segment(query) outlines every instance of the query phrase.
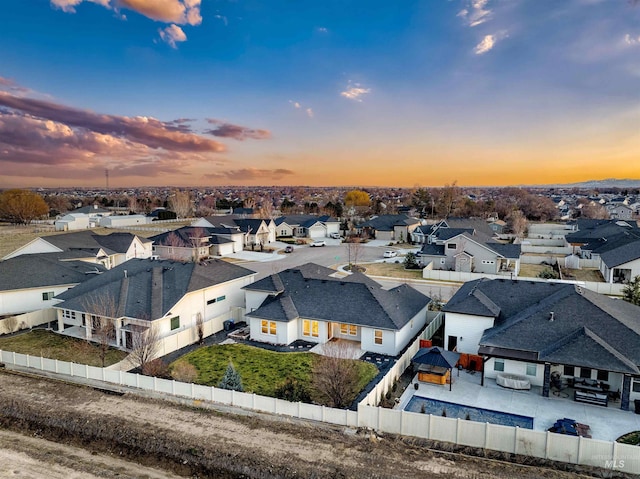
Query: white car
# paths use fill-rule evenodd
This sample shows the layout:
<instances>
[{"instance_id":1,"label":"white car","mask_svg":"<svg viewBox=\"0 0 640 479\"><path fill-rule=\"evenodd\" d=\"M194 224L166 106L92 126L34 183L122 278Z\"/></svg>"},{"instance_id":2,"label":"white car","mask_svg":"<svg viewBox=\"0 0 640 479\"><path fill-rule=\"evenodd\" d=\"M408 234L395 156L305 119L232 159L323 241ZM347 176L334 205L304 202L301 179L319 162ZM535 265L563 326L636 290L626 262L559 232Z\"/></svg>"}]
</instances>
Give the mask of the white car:
<instances>
[{"instance_id":1,"label":"white car","mask_svg":"<svg viewBox=\"0 0 640 479\"><path fill-rule=\"evenodd\" d=\"M315 240L317 241L313 241L310 245L312 247L321 247L326 246L326 241L322 240Z\"/></svg>"},{"instance_id":2,"label":"white car","mask_svg":"<svg viewBox=\"0 0 640 479\"><path fill-rule=\"evenodd\" d=\"M331 233L330 236L333 239L340 239L341 237L339 233Z\"/></svg>"},{"instance_id":3,"label":"white car","mask_svg":"<svg viewBox=\"0 0 640 479\"><path fill-rule=\"evenodd\" d=\"M396 251L388 250L389 251L385 251L383 255L384 258L392 258L397 256L397 252Z\"/></svg>"}]
</instances>

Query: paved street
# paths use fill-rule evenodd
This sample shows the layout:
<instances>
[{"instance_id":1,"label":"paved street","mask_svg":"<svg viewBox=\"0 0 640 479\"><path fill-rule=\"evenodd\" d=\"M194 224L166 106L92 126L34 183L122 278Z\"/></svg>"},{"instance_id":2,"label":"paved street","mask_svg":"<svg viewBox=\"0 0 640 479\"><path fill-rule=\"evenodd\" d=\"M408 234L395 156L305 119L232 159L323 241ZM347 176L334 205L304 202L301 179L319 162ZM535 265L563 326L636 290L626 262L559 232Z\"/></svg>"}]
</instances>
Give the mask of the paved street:
<instances>
[{"instance_id":1,"label":"paved street","mask_svg":"<svg viewBox=\"0 0 640 479\"><path fill-rule=\"evenodd\" d=\"M327 239L327 247L294 246L294 252L289 254L269 253L260 253L231 255L232 257L250 259L256 258L259 260L247 261L240 264L245 267L257 272L256 281L277 272L311 262L328 267L338 267L348 263L348 253L346 245L337 240ZM440 298L447 301L455 292L459 286L446 283L408 280L396 280L388 279L382 280L375 278L386 290L403 283L408 283L424 294L432 298ZM397 249L400 255L408 250L389 247L386 242L372 241L362 246L359 256L358 263L364 263L382 260L384 251L391 249ZM283 242L274 244L281 249L285 247Z\"/></svg>"}]
</instances>

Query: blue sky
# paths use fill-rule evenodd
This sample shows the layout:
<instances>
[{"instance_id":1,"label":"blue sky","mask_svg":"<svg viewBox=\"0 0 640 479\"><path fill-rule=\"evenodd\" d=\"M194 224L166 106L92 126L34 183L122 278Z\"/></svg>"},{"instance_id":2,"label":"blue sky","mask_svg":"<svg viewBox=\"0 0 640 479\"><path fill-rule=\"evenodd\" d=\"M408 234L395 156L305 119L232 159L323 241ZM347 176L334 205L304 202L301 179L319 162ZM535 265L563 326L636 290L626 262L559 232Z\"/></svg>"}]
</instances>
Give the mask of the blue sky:
<instances>
[{"instance_id":1,"label":"blue sky","mask_svg":"<svg viewBox=\"0 0 640 479\"><path fill-rule=\"evenodd\" d=\"M258 184L439 186L456 180L463 185L498 185L568 182L611 177L640 178L640 3L629 0L433 0L386 2L372 1L54 0L24 0L5 8L0 54L0 186L92 186L104 184L104 169L108 167L113 186Z\"/></svg>"}]
</instances>

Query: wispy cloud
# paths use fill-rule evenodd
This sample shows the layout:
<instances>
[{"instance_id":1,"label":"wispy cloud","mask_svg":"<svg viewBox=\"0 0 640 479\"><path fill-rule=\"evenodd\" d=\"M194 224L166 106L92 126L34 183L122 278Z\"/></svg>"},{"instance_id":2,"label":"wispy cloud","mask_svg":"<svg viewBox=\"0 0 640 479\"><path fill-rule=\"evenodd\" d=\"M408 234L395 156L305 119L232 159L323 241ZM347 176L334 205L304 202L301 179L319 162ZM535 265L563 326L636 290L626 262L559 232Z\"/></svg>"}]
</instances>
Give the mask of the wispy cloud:
<instances>
[{"instance_id":1,"label":"wispy cloud","mask_svg":"<svg viewBox=\"0 0 640 479\"><path fill-rule=\"evenodd\" d=\"M329 30L325 27L317 27L316 30L317 32L322 33L328 33Z\"/></svg>"},{"instance_id":2,"label":"wispy cloud","mask_svg":"<svg viewBox=\"0 0 640 479\"><path fill-rule=\"evenodd\" d=\"M309 118L313 118L314 116L314 112L312 108L310 107L306 107L301 103L297 101L291 100L289 100L289 104L290 104L296 109L304 110L304 111Z\"/></svg>"},{"instance_id":3,"label":"wispy cloud","mask_svg":"<svg viewBox=\"0 0 640 479\"><path fill-rule=\"evenodd\" d=\"M477 44L474 50L475 54L480 55L484 54L491 50L495 45L496 41L496 37L493 35L485 35L481 42Z\"/></svg>"},{"instance_id":4,"label":"wispy cloud","mask_svg":"<svg viewBox=\"0 0 640 479\"><path fill-rule=\"evenodd\" d=\"M363 102L363 96L369 94L372 90L369 88L365 88L359 83L352 83L350 80L346 89L339 94L348 99L359 102Z\"/></svg>"},{"instance_id":5,"label":"wispy cloud","mask_svg":"<svg viewBox=\"0 0 640 479\"><path fill-rule=\"evenodd\" d=\"M208 123L216 126L216 128L206 130L205 133L218 137L224 137L242 141L246 139L267 139L271 137L271 133L267 130L261 129L253 129L238 125L231 124L217 119L207 119Z\"/></svg>"},{"instance_id":6,"label":"wispy cloud","mask_svg":"<svg viewBox=\"0 0 640 479\"><path fill-rule=\"evenodd\" d=\"M163 41L175 49L177 48L177 42L183 42L187 40L187 37L183 30L178 26L173 24L163 29L159 29L158 32L162 41Z\"/></svg>"},{"instance_id":7,"label":"wispy cloud","mask_svg":"<svg viewBox=\"0 0 640 479\"><path fill-rule=\"evenodd\" d=\"M636 36L635 37L630 34L626 34L624 37L624 42L628 45L640 45L640 35Z\"/></svg>"},{"instance_id":8,"label":"wispy cloud","mask_svg":"<svg viewBox=\"0 0 640 479\"><path fill-rule=\"evenodd\" d=\"M467 0L463 9L458 12L457 16L463 18L464 20L470 27L474 27L484 23L490 19L492 15L492 11L490 9L486 8L489 0Z\"/></svg>"},{"instance_id":9,"label":"wispy cloud","mask_svg":"<svg viewBox=\"0 0 640 479\"><path fill-rule=\"evenodd\" d=\"M84 2L94 3L115 12L119 18L126 20L126 16L121 13L121 9L132 10L152 20L172 24L164 28L159 29L160 38L174 48L176 48L176 44L187 40L186 33L177 25L189 25L194 26L202 24L202 17L200 12L201 0L50 0L51 5L67 13L76 13L76 7Z\"/></svg>"},{"instance_id":10,"label":"wispy cloud","mask_svg":"<svg viewBox=\"0 0 640 479\"><path fill-rule=\"evenodd\" d=\"M275 169L242 168L244 169L230 170L224 171L220 173L215 173L204 175L208 178L217 179L242 180L249 180L269 178L272 179L280 179L286 176L290 176L295 174L293 170L279 168Z\"/></svg>"}]
</instances>

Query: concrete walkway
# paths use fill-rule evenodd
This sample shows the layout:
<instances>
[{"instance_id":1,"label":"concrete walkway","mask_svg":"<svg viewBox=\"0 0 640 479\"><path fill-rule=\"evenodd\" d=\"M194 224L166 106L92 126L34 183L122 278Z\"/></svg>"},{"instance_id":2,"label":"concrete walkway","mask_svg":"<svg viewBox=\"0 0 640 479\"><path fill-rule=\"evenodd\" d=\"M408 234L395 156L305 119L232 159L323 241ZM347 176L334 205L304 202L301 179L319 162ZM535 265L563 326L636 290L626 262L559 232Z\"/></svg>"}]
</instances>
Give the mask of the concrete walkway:
<instances>
[{"instance_id":1,"label":"concrete walkway","mask_svg":"<svg viewBox=\"0 0 640 479\"><path fill-rule=\"evenodd\" d=\"M414 395L463 405L533 417L535 430L545 431L552 426L557 419L567 417L590 426L592 438L610 441L614 441L623 434L640 430L640 416L630 411L621 411L619 402L610 402L608 407L573 402L572 397L552 396L548 398L542 397L540 387L534 387L529 391L519 391L500 387L491 379L485 379L485 386L480 386L481 372L471 374L464 370L460 371L454 370L452 374L453 380L452 391L449 391L449 385L442 386L434 384L418 382L417 375L413 378L412 383L402 395L396 409L404 409ZM418 390L414 389L414 383L419 383Z\"/></svg>"}]
</instances>

